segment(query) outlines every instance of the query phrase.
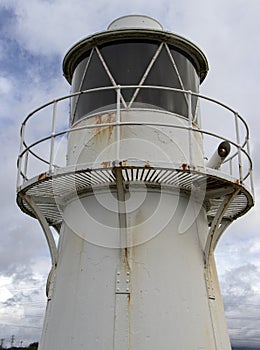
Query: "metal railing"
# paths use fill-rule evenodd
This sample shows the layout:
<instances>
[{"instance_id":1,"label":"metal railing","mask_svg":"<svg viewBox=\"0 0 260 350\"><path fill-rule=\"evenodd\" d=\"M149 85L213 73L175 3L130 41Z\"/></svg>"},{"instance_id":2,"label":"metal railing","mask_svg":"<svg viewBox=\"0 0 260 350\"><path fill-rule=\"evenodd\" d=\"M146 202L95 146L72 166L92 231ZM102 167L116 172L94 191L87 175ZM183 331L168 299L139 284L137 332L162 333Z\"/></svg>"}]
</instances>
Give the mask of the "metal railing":
<instances>
[{"instance_id":1,"label":"metal railing","mask_svg":"<svg viewBox=\"0 0 260 350\"><path fill-rule=\"evenodd\" d=\"M62 136L85 129L99 128L112 126L116 126L116 140L120 141L120 126L151 126L166 127L186 130L189 134L189 149L192 150L192 139L191 135L193 132L201 134L205 137L211 137L220 142L224 140L228 141L233 148L233 152L224 162L229 165L229 175L234 176L234 168L237 171L239 183L244 184L245 180L249 181L249 186L253 194L252 163L250 154L249 137L249 130L245 121L239 113L223 103L203 95L189 91L173 88L158 86L147 86L141 85L121 86L117 86L105 87L82 91L64 96L47 103L34 110L24 120L21 126L21 130L20 149L17 164L18 169L17 182L17 189L19 190L21 185L29 180L28 171L30 164L30 159L36 160L44 166L45 171L52 173L58 168L64 166L54 161L55 149L55 141ZM188 125L177 125L172 123L148 122L134 122L121 120L121 110L134 109L134 107L122 106L122 89L156 89L162 91L169 91L173 93L180 93L184 94L188 105L188 115L184 117L188 120ZM74 125L73 128L65 127L62 131L57 131L57 115L59 105L63 102L67 103L73 98L81 95L104 91L113 90L116 92L114 113L116 114L116 122L97 124L92 124L81 126ZM193 122L196 118L192 111L192 96L196 97L199 101L204 101L218 107L228 112L229 117L233 118L234 128L234 132L232 138L228 138L214 131L201 129ZM26 134L29 128L28 125L30 121L35 120L39 123L43 122L41 113L49 108L51 108L50 132L40 136L36 136L34 140L28 142L26 138ZM66 112L62 117L64 125L68 123L69 117ZM119 160L119 153L120 143L117 141L117 160ZM44 155L36 150L40 146L44 148ZM104 108L102 112L98 112L99 115L111 111ZM165 110L163 112L176 115L177 114ZM98 114L94 113L87 116L89 118ZM66 150L64 153L64 161L66 158ZM157 110L156 105L151 108ZM157 107L161 112L163 108ZM36 169L35 176L39 174ZM240 136L242 131L243 137ZM191 157L189 162L192 163Z\"/></svg>"}]
</instances>

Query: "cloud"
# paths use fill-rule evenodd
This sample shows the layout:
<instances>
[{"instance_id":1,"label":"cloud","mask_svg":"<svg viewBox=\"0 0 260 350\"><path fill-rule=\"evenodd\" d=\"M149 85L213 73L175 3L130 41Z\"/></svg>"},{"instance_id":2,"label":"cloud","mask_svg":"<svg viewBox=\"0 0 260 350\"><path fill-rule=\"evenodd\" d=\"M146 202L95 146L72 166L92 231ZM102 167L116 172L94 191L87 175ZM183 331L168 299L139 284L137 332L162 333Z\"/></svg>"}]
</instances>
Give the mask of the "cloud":
<instances>
[{"instance_id":1,"label":"cloud","mask_svg":"<svg viewBox=\"0 0 260 350\"><path fill-rule=\"evenodd\" d=\"M254 286L259 283L259 274L260 270L254 265L248 262L247 264L239 266L235 268L227 270L221 278L222 280L222 291L224 300L226 316L232 342L236 344L242 343L246 341L248 345L254 346L256 344L254 339L258 339L259 335L257 326L260 322L259 318L260 292L255 290Z\"/></svg>"},{"instance_id":2,"label":"cloud","mask_svg":"<svg viewBox=\"0 0 260 350\"><path fill-rule=\"evenodd\" d=\"M168 1L164 0L160 2L152 0L145 5L142 1L134 0L129 3L118 0L110 1L109 6L103 1L96 2L81 0L75 0L72 7L70 1L65 1L59 0L53 1L29 0L25 2L22 0L3 0L3 5L11 14L10 18L15 19L14 25L9 26L9 34L23 46L27 50L34 54L46 56L53 55L61 55L73 44L82 38L97 31L104 30L112 20L119 16L135 13L143 13L146 15L152 15L156 14L158 19L165 19L165 15L170 28L172 29L172 25L171 21L176 12L173 7L169 5Z\"/></svg>"},{"instance_id":3,"label":"cloud","mask_svg":"<svg viewBox=\"0 0 260 350\"><path fill-rule=\"evenodd\" d=\"M0 75L0 93L3 94L7 94L11 91L12 87L11 81L6 78L7 77L1 77Z\"/></svg>"}]
</instances>

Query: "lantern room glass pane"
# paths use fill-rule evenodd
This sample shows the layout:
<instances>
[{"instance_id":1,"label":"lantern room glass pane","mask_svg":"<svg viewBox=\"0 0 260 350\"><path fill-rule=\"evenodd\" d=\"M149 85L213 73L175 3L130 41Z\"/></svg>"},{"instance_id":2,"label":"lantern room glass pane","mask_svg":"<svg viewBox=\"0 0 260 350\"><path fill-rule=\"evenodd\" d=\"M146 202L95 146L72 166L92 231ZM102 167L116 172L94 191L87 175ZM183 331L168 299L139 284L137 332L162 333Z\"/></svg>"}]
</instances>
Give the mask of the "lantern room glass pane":
<instances>
[{"instance_id":1,"label":"lantern room glass pane","mask_svg":"<svg viewBox=\"0 0 260 350\"><path fill-rule=\"evenodd\" d=\"M199 87L200 81L197 73L192 63L184 56L180 53L174 48L170 46L170 51L178 70L180 76L182 80L184 87L185 90L190 91L197 93L199 92ZM194 115L198 98L196 96L192 96L191 101L192 99L192 109L193 115Z\"/></svg>"},{"instance_id":2,"label":"lantern room glass pane","mask_svg":"<svg viewBox=\"0 0 260 350\"><path fill-rule=\"evenodd\" d=\"M73 123L90 113L95 111L107 109L109 105L114 104L116 100L116 95L113 89L112 90L93 92L88 93L80 95L78 98L77 104L74 109ZM81 87L81 91L100 87L104 87L111 86L111 81L105 69L96 52L94 52L90 60L89 65L86 71L84 79ZM82 77L77 73L77 80L74 86L80 87L80 81L82 81ZM81 64L76 68L76 72L78 68L83 72L84 71L82 65ZM85 58L83 66L84 65L85 67L88 62Z\"/></svg>"},{"instance_id":3,"label":"lantern room glass pane","mask_svg":"<svg viewBox=\"0 0 260 350\"><path fill-rule=\"evenodd\" d=\"M157 42L141 42L136 40L134 41L122 42L118 42L114 44L110 44L104 45L99 49L117 85L138 85L140 82L146 70L157 50L159 45ZM130 101L134 93L135 89L128 89L123 89L122 94L126 102Z\"/></svg>"},{"instance_id":4,"label":"lantern room glass pane","mask_svg":"<svg viewBox=\"0 0 260 350\"><path fill-rule=\"evenodd\" d=\"M137 101L142 101L147 104L149 104L154 108L158 107L161 109L165 109L168 111L176 113L187 117L188 110L186 101L183 93L158 89L141 89L137 97ZM175 69L164 46L156 60L149 73L143 85L151 85L167 87L181 89L181 85Z\"/></svg>"},{"instance_id":5,"label":"lantern room glass pane","mask_svg":"<svg viewBox=\"0 0 260 350\"><path fill-rule=\"evenodd\" d=\"M144 76L156 53L161 43L156 41L132 40L125 40L101 45L99 49L106 66L102 63L95 49L94 48L93 54L87 53L84 58L80 61L73 74L72 87L72 92L81 91L94 88L113 86L112 79L116 85L138 85L143 78L144 80L143 85L150 85L154 86L174 88L182 90L182 84L185 90L190 90L194 92L198 92L199 86L199 79L196 70L190 61L173 47L169 46L171 54L176 66L175 67L164 45L146 77ZM187 97L181 92L168 91L157 88L140 88L130 108L141 108L162 109L187 117L188 115ZM101 91L84 94L72 99L72 123L88 115L103 111L116 109L116 93L114 89L106 91ZM122 95L127 105L132 99L136 90L135 88L129 88L127 89L122 89ZM195 113L197 97L192 97L192 109ZM178 75L176 71L177 66Z\"/></svg>"}]
</instances>

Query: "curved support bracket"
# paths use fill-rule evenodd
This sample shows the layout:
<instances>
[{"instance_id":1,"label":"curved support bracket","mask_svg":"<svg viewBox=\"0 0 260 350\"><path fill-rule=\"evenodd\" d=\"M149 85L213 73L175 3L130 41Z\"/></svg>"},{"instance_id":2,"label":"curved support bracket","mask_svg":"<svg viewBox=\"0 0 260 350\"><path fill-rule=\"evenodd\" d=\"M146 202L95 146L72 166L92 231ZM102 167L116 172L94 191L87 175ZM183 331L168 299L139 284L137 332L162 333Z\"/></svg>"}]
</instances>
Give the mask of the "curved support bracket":
<instances>
[{"instance_id":1,"label":"curved support bracket","mask_svg":"<svg viewBox=\"0 0 260 350\"><path fill-rule=\"evenodd\" d=\"M222 219L220 225L214 235L212 241L212 251L214 251L218 242L220 238L223 233L232 222L232 220Z\"/></svg>"},{"instance_id":2,"label":"curved support bracket","mask_svg":"<svg viewBox=\"0 0 260 350\"><path fill-rule=\"evenodd\" d=\"M42 228L44 232L46 238L50 253L52 265L52 268L56 267L58 258L58 254L56 244L52 233L50 229L47 221L44 216L39 209L37 205L34 201L31 196L26 195L25 194L24 199L31 208L32 209Z\"/></svg>"},{"instance_id":3,"label":"curved support bracket","mask_svg":"<svg viewBox=\"0 0 260 350\"><path fill-rule=\"evenodd\" d=\"M53 292L53 286L55 278L56 270L56 266L54 265L52 265L51 269L48 275L46 286L46 295L49 301L50 300L51 300Z\"/></svg>"},{"instance_id":4,"label":"curved support bracket","mask_svg":"<svg viewBox=\"0 0 260 350\"><path fill-rule=\"evenodd\" d=\"M204 251L205 267L207 268L209 264L210 256L214 250L219 239L224 231L229 225L231 221L226 219L224 220L223 221L223 217L229 205L237 194L238 194L239 190L236 190L224 196L223 200L212 222L208 235Z\"/></svg>"}]
</instances>

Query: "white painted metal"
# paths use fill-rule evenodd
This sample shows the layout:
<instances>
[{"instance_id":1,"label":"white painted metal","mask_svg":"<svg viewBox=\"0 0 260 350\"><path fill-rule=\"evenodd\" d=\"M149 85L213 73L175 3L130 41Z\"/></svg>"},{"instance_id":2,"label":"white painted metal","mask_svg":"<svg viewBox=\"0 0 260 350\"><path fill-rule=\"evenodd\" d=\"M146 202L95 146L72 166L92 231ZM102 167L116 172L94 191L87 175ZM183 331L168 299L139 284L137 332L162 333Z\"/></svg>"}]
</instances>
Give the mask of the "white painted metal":
<instances>
[{"instance_id":1,"label":"white painted metal","mask_svg":"<svg viewBox=\"0 0 260 350\"><path fill-rule=\"evenodd\" d=\"M192 151L195 164L202 167L204 164L202 138L202 134L188 130L189 120L180 116L169 114L162 111L153 111L138 109L133 110L121 111L120 142L120 153L118 158L117 149L118 145L115 126L109 126L109 123L116 123L116 112L102 113L89 118L81 119L75 126L76 128L91 125L108 125L100 128L84 129L69 134L68 149L68 164L79 164L88 162L93 165L99 163L106 162L112 159L117 159L121 160L132 159L146 161L173 163L190 164L190 147L194 147ZM177 128L172 128L166 127L170 124L174 124ZM155 125L158 121L165 126ZM150 126L141 124L142 123L146 124L149 119ZM122 125L130 121L131 125ZM136 123L140 125L133 125Z\"/></svg>"},{"instance_id":2,"label":"white painted metal","mask_svg":"<svg viewBox=\"0 0 260 350\"><path fill-rule=\"evenodd\" d=\"M214 252L213 247L215 248L215 243L218 239L219 238L218 229L222 234L221 226L221 222L225 212L228 205L233 199L236 195L238 191L239 190L234 190L234 191L230 193L225 195L223 200L221 204L218 209L218 211L211 224L210 230L209 230L207 238L207 241L205 245L204 250L205 261L206 267L208 266L210 259L210 254L211 256Z\"/></svg>"},{"instance_id":3,"label":"white painted metal","mask_svg":"<svg viewBox=\"0 0 260 350\"><path fill-rule=\"evenodd\" d=\"M56 133L56 108L58 100L54 101L52 124L52 133L28 146L24 140L24 125L32 114L28 116L23 125L18 170L22 174L22 159L29 154L44 162L49 163L49 173L45 172L30 180L26 180L27 162L25 158L24 185L18 184L18 201L22 209L39 218L49 242L54 264L49 277L49 290L47 307L40 346L40 350L61 349L122 350L179 349L230 350L230 345L215 265L213 250L222 232L236 216L241 215L253 205L253 199L242 183L251 171L251 160L245 149L249 136L241 145L238 130L238 122L245 123L237 113L220 103L224 107L235 113L236 131L236 141L227 140L237 149L230 159L238 158L239 179L216 170L204 168L203 135L210 135L222 140L221 136L201 129L194 120L200 120L199 115L192 115L191 100L192 92L184 91L188 105L188 116L181 116L159 109L131 108L134 96L128 107L123 101L121 92L97 48L95 48L116 92L115 106L110 110L100 111L81 119L68 130ZM112 31L128 28L163 30L157 21L143 16L128 16L114 21L108 28ZM67 153L67 167L57 170L54 154L55 137L68 134ZM48 162L33 153L33 147L46 140L50 140L50 152ZM57 252L46 220L59 228L60 236ZM241 157L245 154L249 162L249 170L244 176ZM149 66L136 90L147 87L141 86L149 70ZM167 87L152 87L163 90Z\"/></svg>"},{"instance_id":4,"label":"white painted metal","mask_svg":"<svg viewBox=\"0 0 260 350\"><path fill-rule=\"evenodd\" d=\"M230 151L230 146L228 142L222 142L218 147L209 160L207 161L206 166L210 168L216 169L220 169L221 166L224 162L228 155Z\"/></svg>"},{"instance_id":5,"label":"white painted metal","mask_svg":"<svg viewBox=\"0 0 260 350\"><path fill-rule=\"evenodd\" d=\"M162 30L163 28L161 24L156 20L150 17L142 15L128 15L116 19L108 26L108 30L115 30L129 28L136 28Z\"/></svg>"},{"instance_id":6,"label":"white painted metal","mask_svg":"<svg viewBox=\"0 0 260 350\"><path fill-rule=\"evenodd\" d=\"M73 348L106 349L131 349L140 350L163 347L164 349L197 347L203 349L230 349L229 340L225 324L224 312L213 312L209 302L207 281L204 268L204 252L208 231L208 223L203 203L194 197L190 214L186 221L186 230L180 230L183 217L191 197L174 189L155 188L142 185L125 188L122 177L115 177L118 184L113 194L109 188L99 189L93 188L93 192L72 198L65 208L61 233L58 263L52 298L49 302L46 318L46 323L41 342L41 350L56 348L69 349ZM192 134L190 130L179 130L161 127L142 128L132 125L121 127L120 134L116 134L116 126L89 130L83 129L70 134L68 145L68 165L80 164L86 162L92 164L105 162L116 157L118 146L116 142L119 136L120 150L119 159L131 159L189 163L189 146ZM121 121L154 121L169 122L169 118L174 118L174 124L189 125L189 120L160 112L121 111ZM78 121L77 127L89 124L107 124L116 120L116 113L104 114ZM202 138L199 133L192 141L194 151L193 163L203 166ZM125 278L127 270L131 275L131 287L121 287L118 272ZM217 335L214 326L216 322L222 325L220 346L216 346ZM217 283L216 278L211 278L211 285ZM221 303L221 298L212 304ZM115 283L119 280L119 286Z\"/></svg>"},{"instance_id":7,"label":"white painted metal","mask_svg":"<svg viewBox=\"0 0 260 350\"><path fill-rule=\"evenodd\" d=\"M110 211L104 205L116 206L116 200L111 200L111 192L105 191L73 200L66 210L59 248L59 261L53 296L49 303L46 316L46 327L41 344L41 349L50 349L55 348L70 349L74 347L81 349L133 349L137 350L164 347L164 349L180 348L191 348L195 345L202 349L228 349L228 337L225 328L224 314L212 316L207 294L207 286L204 274L203 247L207 234L207 221L203 207L200 214L185 233L179 234L178 227L189 200L188 196L173 190L148 190L143 186L129 190L132 202L127 202L128 242L133 243L127 248L127 260L121 265L120 237L117 213ZM126 290L127 282L117 292L118 271L124 280L127 276L124 269L125 263L131 272L131 294ZM222 325L221 347L215 347L214 321ZM146 197L145 202L141 207L138 202L143 191ZM162 202L156 209L154 207L158 200ZM138 212L133 212L134 206L139 206ZM214 300L213 304L219 304L219 300ZM217 280L211 280L214 287Z\"/></svg>"},{"instance_id":8,"label":"white painted metal","mask_svg":"<svg viewBox=\"0 0 260 350\"><path fill-rule=\"evenodd\" d=\"M45 218L41 212L38 207L30 196L26 196L24 197L28 204L34 211L42 227L45 234L46 239L49 248L52 265L53 268L56 268L57 263L58 259L57 250L56 244L49 226Z\"/></svg>"}]
</instances>

